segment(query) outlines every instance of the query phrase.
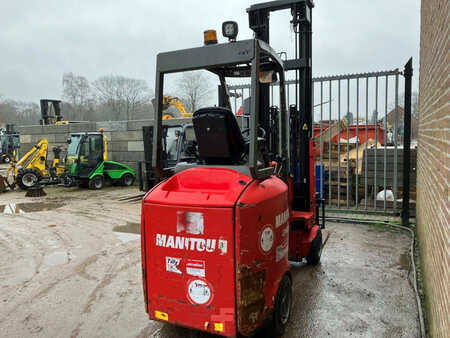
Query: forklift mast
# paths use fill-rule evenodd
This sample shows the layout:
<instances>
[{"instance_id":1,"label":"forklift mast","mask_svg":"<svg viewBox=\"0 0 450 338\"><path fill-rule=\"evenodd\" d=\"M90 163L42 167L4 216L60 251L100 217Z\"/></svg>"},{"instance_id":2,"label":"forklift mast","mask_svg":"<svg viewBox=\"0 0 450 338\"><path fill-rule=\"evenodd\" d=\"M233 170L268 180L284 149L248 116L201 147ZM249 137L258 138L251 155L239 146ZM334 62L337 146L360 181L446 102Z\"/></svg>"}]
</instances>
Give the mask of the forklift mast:
<instances>
[{"instance_id":1,"label":"forklift mast","mask_svg":"<svg viewBox=\"0 0 450 338\"><path fill-rule=\"evenodd\" d=\"M41 99L40 102L41 113L41 117L40 124L42 125L46 125L55 124L55 123L63 120L63 116L61 114L61 100L43 99Z\"/></svg>"},{"instance_id":2,"label":"forklift mast","mask_svg":"<svg viewBox=\"0 0 450 338\"><path fill-rule=\"evenodd\" d=\"M310 211L312 207L311 185L310 160L310 143L312 136L312 27L312 9L314 5L313 0L286 0L282 1L274 1L252 5L247 11L249 18L249 26L254 32L255 38L270 43L270 32L269 25L270 13L281 10L290 9L292 17L291 23L295 33L295 58L284 62L285 71L295 71L295 104L290 105L289 110L290 131L289 140L290 146L289 167L290 175L293 180L293 202L292 209L299 211ZM273 133L277 132L275 128L270 128L272 115L270 105L269 84L261 84L260 89L259 102L259 120L262 128ZM271 135L267 139L275 139L278 135ZM272 151L271 145L266 146Z\"/></svg>"}]
</instances>

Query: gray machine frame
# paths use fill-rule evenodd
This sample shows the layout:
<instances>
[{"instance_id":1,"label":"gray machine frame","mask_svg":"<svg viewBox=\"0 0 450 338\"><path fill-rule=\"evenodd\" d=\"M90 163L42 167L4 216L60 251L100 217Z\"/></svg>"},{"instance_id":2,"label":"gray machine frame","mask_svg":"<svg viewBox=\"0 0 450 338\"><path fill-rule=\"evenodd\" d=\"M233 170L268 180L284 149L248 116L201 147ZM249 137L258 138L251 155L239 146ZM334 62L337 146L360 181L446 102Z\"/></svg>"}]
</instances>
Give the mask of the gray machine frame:
<instances>
[{"instance_id":1,"label":"gray machine frame","mask_svg":"<svg viewBox=\"0 0 450 338\"><path fill-rule=\"evenodd\" d=\"M205 69L219 76L222 87L227 89L225 77L251 77L251 89L252 87L250 110L250 141L248 166L253 179L263 179L272 175L275 169L271 166L260 168L258 164L258 157L259 151L258 146L259 108L259 97L260 89L259 73L261 69L261 54L271 59L279 76L280 98L280 125L281 135L279 153L285 162L281 165L284 176L287 176L288 164L288 131L285 89L285 80L283 62L275 51L266 43L257 39L250 39L240 41L206 46L157 54L156 80L155 89L157 102L154 119L155 123L153 143L152 165L154 173L160 177L169 177L173 171L162 167L161 159L162 143L162 125L164 74ZM228 93L225 89L226 106L231 109Z\"/></svg>"}]
</instances>

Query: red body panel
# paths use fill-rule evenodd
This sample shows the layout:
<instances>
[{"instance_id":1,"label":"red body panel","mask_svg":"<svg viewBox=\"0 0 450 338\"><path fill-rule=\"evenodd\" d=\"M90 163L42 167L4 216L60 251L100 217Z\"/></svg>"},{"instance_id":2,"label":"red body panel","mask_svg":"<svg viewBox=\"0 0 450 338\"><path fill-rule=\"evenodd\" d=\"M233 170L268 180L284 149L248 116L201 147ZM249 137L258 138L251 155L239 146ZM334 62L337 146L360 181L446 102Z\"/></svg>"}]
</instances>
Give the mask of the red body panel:
<instances>
[{"instance_id":1,"label":"red body panel","mask_svg":"<svg viewBox=\"0 0 450 338\"><path fill-rule=\"evenodd\" d=\"M242 195L238 202L236 212L236 272L238 327L241 334L251 334L262 322L267 316L272 308L279 282L289 268L288 257L289 214L288 199L288 190L286 184L277 177L272 177L261 182L255 180Z\"/></svg>"},{"instance_id":2,"label":"red body panel","mask_svg":"<svg viewBox=\"0 0 450 338\"><path fill-rule=\"evenodd\" d=\"M238 334L250 335L271 314L279 282L284 274L289 272L290 245L297 252L295 259L300 259L308 254L310 241L315 237L318 227L312 225L293 230L291 222L305 216L289 210L291 196L288 187L280 178L274 176L262 181L254 180L234 170L221 168L192 168L177 174L158 185L146 195L142 204L142 255L144 294L146 301L146 309L151 319L158 320L232 337ZM307 219L304 223L309 225L314 219L314 208Z\"/></svg>"},{"instance_id":3,"label":"red body panel","mask_svg":"<svg viewBox=\"0 0 450 338\"><path fill-rule=\"evenodd\" d=\"M356 124L350 125L348 127L348 137L347 134L347 128L341 128L341 131L339 135L336 135L330 140L334 143L338 142L339 139L343 139L345 140L354 138L358 133L358 141L360 145L365 144L367 140L366 139L366 127L365 123L358 125L358 129ZM385 131L381 125L369 124L367 127L367 138L374 140L378 138L378 142L382 145L384 145L384 141ZM314 137L319 136L322 129L322 132L328 129L328 124L323 124L321 129L319 124L314 124ZM320 154L320 144L317 148L318 153L316 154ZM323 142L329 142L329 139L324 139ZM325 148L325 152L328 150Z\"/></svg>"}]
</instances>

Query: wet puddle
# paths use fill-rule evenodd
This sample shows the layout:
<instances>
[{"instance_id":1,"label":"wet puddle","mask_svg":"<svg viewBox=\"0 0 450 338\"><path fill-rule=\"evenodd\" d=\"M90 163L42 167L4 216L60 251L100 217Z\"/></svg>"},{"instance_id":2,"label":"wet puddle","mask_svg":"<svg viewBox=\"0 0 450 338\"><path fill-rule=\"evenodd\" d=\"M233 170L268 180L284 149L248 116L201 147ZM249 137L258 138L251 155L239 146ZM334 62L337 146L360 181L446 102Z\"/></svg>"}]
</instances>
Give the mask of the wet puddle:
<instances>
[{"instance_id":1,"label":"wet puddle","mask_svg":"<svg viewBox=\"0 0 450 338\"><path fill-rule=\"evenodd\" d=\"M139 239L140 237L140 223L127 222L126 225L116 226L113 229L113 231L117 237L121 242L126 243L130 241Z\"/></svg>"},{"instance_id":2,"label":"wet puddle","mask_svg":"<svg viewBox=\"0 0 450 338\"><path fill-rule=\"evenodd\" d=\"M2 205L0 205L0 214L20 214L37 212L55 210L65 205L62 203L57 203L35 202L31 202L27 203L13 203Z\"/></svg>"}]
</instances>

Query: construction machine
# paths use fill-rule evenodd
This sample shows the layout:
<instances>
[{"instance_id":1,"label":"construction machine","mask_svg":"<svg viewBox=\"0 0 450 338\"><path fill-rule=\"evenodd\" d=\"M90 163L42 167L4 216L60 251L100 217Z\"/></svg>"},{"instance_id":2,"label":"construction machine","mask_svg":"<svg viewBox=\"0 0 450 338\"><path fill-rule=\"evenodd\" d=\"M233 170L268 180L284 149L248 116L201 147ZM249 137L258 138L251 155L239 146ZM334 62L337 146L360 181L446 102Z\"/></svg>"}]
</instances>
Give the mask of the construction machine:
<instances>
[{"instance_id":1,"label":"construction machine","mask_svg":"<svg viewBox=\"0 0 450 338\"><path fill-rule=\"evenodd\" d=\"M230 337L250 336L267 321L271 322L272 335L283 335L290 317L292 304L292 278L289 261L319 264L325 239L324 223L320 224L313 167L311 45L313 1L308 0L281 0L253 5L247 11L255 39L237 40L237 23L230 21L222 23L222 33L230 42L218 44L215 31L205 31L205 46L158 54L156 70L156 105L154 122L152 155L146 154L151 161L153 173L159 182L145 196L142 202L141 223L141 243L143 286L146 311L151 319ZM167 74L185 72L193 70L206 70L217 76L220 82L218 106L203 108L194 112L192 122L196 140L195 161L178 161L173 168L165 165L164 156L163 102L164 82ZM269 45L269 13L290 8L296 40L296 59L283 61ZM231 109L227 84L229 78L250 78L249 127L241 130ZM298 85L296 89L296 103L286 107L286 71L294 71ZM270 81L277 81L279 86L279 106L270 105Z\"/></svg>"},{"instance_id":2,"label":"construction machine","mask_svg":"<svg viewBox=\"0 0 450 338\"><path fill-rule=\"evenodd\" d=\"M13 124L6 124L6 131L0 131L0 163L9 163L15 159L18 155L18 149L20 148L20 144L19 133L16 132Z\"/></svg>"},{"instance_id":3,"label":"construction machine","mask_svg":"<svg viewBox=\"0 0 450 338\"><path fill-rule=\"evenodd\" d=\"M91 132L73 133L68 141L68 146L66 158L66 171L64 179L64 185L69 186L76 184L80 187L94 189L102 189L104 185L105 180L109 180L114 184L120 184L124 186L131 186L135 180L135 173L128 165L113 161L108 161L108 140L102 129L98 132Z\"/></svg>"},{"instance_id":4,"label":"construction machine","mask_svg":"<svg viewBox=\"0 0 450 338\"><path fill-rule=\"evenodd\" d=\"M192 113L188 113L185 108L180 99L176 97L168 96L163 96L163 120L174 118L176 117L174 113L167 111L170 106L171 106L175 107L178 111L181 117L186 118L190 118L192 117Z\"/></svg>"},{"instance_id":5,"label":"construction machine","mask_svg":"<svg viewBox=\"0 0 450 338\"><path fill-rule=\"evenodd\" d=\"M10 165L5 176L0 176L1 185L4 189L7 185L12 191L17 184L21 189L26 190L41 185L55 184L59 183L64 171L64 167L61 163L60 155L61 153L61 146L53 147L54 158L49 164L47 160L48 154L48 140L43 138L28 151L22 158L17 161L14 159L10 163Z\"/></svg>"},{"instance_id":6,"label":"construction machine","mask_svg":"<svg viewBox=\"0 0 450 338\"><path fill-rule=\"evenodd\" d=\"M168 168L174 168L178 162L186 162L190 163L196 161L198 157L196 150L196 142L195 135L192 123L186 123L188 124L181 125L163 126L163 150L162 155L163 167ZM151 168L151 162L147 157L151 152L153 127L151 126L145 126L143 129L144 152L147 160L139 164L140 168L138 175L140 184L140 190L146 192L152 188L157 182Z\"/></svg>"}]
</instances>

